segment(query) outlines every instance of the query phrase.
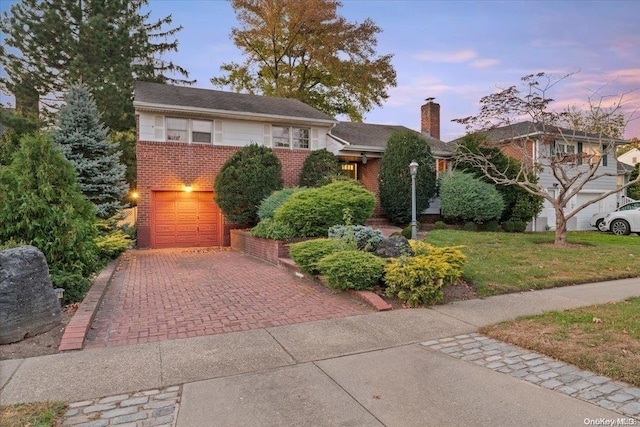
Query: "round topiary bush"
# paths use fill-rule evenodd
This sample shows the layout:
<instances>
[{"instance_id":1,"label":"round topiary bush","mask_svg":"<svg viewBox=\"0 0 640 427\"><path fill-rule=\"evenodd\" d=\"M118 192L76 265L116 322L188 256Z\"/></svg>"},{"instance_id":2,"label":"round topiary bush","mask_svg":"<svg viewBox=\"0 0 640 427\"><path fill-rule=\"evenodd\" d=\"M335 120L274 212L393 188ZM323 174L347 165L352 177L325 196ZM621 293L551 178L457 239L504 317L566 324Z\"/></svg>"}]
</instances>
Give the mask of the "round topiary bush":
<instances>
[{"instance_id":1,"label":"round topiary bush","mask_svg":"<svg viewBox=\"0 0 640 427\"><path fill-rule=\"evenodd\" d=\"M517 221L513 221L513 231L517 233L523 233L526 229L526 223L522 221L516 220Z\"/></svg>"},{"instance_id":2,"label":"round topiary bush","mask_svg":"<svg viewBox=\"0 0 640 427\"><path fill-rule=\"evenodd\" d=\"M319 272L326 278L327 286L333 289L348 290L350 289L359 290L369 289L378 283L383 275L385 262L384 260L368 252L364 252L355 250L357 251L345 251L333 253L322 258L317 264Z\"/></svg>"},{"instance_id":3,"label":"round topiary bush","mask_svg":"<svg viewBox=\"0 0 640 427\"><path fill-rule=\"evenodd\" d=\"M494 220L490 221L488 221L484 223L484 231L491 232L495 232L498 230L499 226L498 222Z\"/></svg>"},{"instance_id":4,"label":"round topiary bush","mask_svg":"<svg viewBox=\"0 0 640 427\"><path fill-rule=\"evenodd\" d=\"M489 184L478 179L467 173L457 172L443 174L440 179L440 187L441 209L443 217L455 220L479 222L499 219L505 206L503 198L493 185Z\"/></svg>"},{"instance_id":5,"label":"round topiary bush","mask_svg":"<svg viewBox=\"0 0 640 427\"><path fill-rule=\"evenodd\" d=\"M445 222L441 221L435 221L433 229L436 230L442 230L447 229L447 226Z\"/></svg>"},{"instance_id":6,"label":"round topiary bush","mask_svg":"<svg viewBox=\"0 0 640 427\"><path fill-rule=\"evenodd\" d=\"M463 227L463 230L466 231L471 231L473 232L478 231L478 227L476 223L472 222L466 222Z\"/></svg>"},{"instance_id":7,"label":"round topiary bush","mask_svg":"<svg viewBox=\"0 0 640 427\"><path fill-rule=\"evenodd\" d=\"M506 232L513 232L514 230L515 224L514 226L514 221L510 220L509 220L507 221L506 221L501 224L501 228Z\"/></svg>"},{"instance_id":8,"label":"round topiary bush","mask_svg":"<svg viewBox=\"0 0 640 427\"><path fill-rule=\"evenodd\" d=\"M267 197L275 190L282 188L283 184L280 161L270 148L253 144L238 151L227 160L216 177L214 184L216 202L228 221L243 226L251 226L257 224L259 220L257 209L263 199Z\"/></svg>"},{"instance_id":9,"label":"round topiary bush","mask_svg":"<svg viewBox=\"0 0 640 427\"><path fill-rule=\"evenodd\" d=\"M345 250L341 240L337 239L322 238L300 242L289 245L289 254L299 268L304 272L313 276L320 274L318 267L318 262L324 257L335 252Z\"/></svg>"},{"instance_id":10,"label":"round topiary bush","mask_svg":"<svg viewBox=\"0 0 640 427\"><path fill-rule=\"evenodd\" d=\"M298 192L290 196L288 200L274 212L274 220L288 224L296 231L297 237L315 237L326 236L329 228L334 225L342 224L345 208L350 210L353 224L362 224L371 216L375 203L375 196L356 181L337 181L322 187Z\"/></svg>"},{"instance_id":11,"label":"round topiary bush","mask_svg":"<svg viewBox=\"0 0 640 427\"><path fill-rule=\"evenodd\" d=\"M341 171L338 159L333 153L329 152L325 149L313 151L308 155L303 164L300 176L300 185L308 187L318 187L325 185L331 181L330 177L338 175Z\"/></svg>"}]
</instances>

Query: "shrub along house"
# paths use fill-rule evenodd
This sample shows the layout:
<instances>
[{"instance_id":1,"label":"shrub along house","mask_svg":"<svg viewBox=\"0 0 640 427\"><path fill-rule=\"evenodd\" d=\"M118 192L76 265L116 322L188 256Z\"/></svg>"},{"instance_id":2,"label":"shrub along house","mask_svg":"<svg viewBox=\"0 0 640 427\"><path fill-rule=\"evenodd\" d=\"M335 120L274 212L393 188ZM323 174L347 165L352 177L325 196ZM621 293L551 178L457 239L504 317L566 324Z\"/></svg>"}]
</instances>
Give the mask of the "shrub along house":
<instances>
[{"instance_id":1,"label":"shrub along house","mask_svg":"<svg viewBox=\"0 0 640 427\"><path fill-rule=\"evenodd\" d=\"M228 157L244 146L255 144L271 147L281 162L285 187L298 185L303 162L311 150L326 149L336 154L343 164L343 169L377 195L380 160L388 137L393 131L408 129L403 127L340 122L324 113L297 100L142 82L136 82L134 101L137 135L138 247L145 248L212 246L229 246L229 230L234 224L227 224L214 201L213 184L215 177ZM431 136L426 135L435 157L439 157L438 170L447 169L451 153L438 138L439 132L439 105L429 102L423 107L422 132L436 132ZM378 202L373 216L383 217ZM438 114L424 115L428 104L428 110ZM429 127L437 121L437 128Z\"/></svg>"}]
</instances>

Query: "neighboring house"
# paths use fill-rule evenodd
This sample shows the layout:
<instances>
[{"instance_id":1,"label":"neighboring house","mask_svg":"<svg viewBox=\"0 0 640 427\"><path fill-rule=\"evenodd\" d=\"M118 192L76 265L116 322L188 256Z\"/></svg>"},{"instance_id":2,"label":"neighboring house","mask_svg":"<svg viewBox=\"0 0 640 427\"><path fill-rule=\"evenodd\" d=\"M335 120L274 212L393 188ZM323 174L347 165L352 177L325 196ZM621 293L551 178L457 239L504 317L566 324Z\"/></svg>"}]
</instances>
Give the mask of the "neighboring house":
<instances>
[{"instance_id":1,"label":"neighboring house","mask_svg":"<svg viewBox=\"0 0 640 427\"><path fill-rule=\"evenodd\" d=\"M483 133L495 142L508 142L502 144L501 148L506 154L523 161L534 161L543 167L538 176L539 182L552 194L559 191L559 182L553 175L547 162L552 151L554 155L564 158L573 166L586 170L589 164L584 164L580 152L589 156L587 162L598 162L598 177L588 182L567 205L566 210L568 212L608 191L618 189L618 163L613 154L608 154L603 144L604 140L601 136L557 127L547 127L543 133L542 126L527 121L494 129ZM586 207L569 220L567 226L567 230L591 230L589 220L593 213L615 210L619 204L619 195L614 194ZM538 231L555 228L555 211L549 202L545 201L541 214L529 224L530 229ZM615 139L614 144L618 146L628 143L628 141ZM510 140L517 140L526 144L507 144ZM527 148L524 152L514 149L515 146ZM549 140L550 135L557 135L553 141Z\"/></svg>"},{"instance_id":2,"label":"neighboring house","mask_svg":"<svg viewBox=\"0 0 640 427\"><path fill-rule=\"evenodd\" d=\"M617 179L617 187L621 188L625 185L630 181L630 176L634 168L634 167L619 161L617 163L617 172L618 170ZM627 196L627 190L626 188L619 193L618 194L618 207L634 200L628 197Z\"/></svg>"},{"instance_id":3,"label":"neighboring house","mask_svg":"<svg viewBox=\"0 0 640 427\"><path fill-rule=\"evenodd\" d=\"M619 156L618 156L617 160L625 164L633 167L637 164L640 163L640 149L636 148L634 148Z\"/></svg>"},{"instance_id":4,"label":"neighboring house","mask_svg":"<svg viewBox=\"0 0 640 427\"><path fill-rule=\"evenodd\" d=\"M377 195L380 159L390 133L405 127L339 122L332 117L297 100L253 95L152 83L138 82L135 88L134 101L137 137L138 246L142 248L209 246L229 246L229 230L235 225L226 223L221 212L214 202L213 185L215 177L226 160L241 148L253 143L270 147L281 161L285 186L290 187L298 184L303 162L311 151L325 148L337 155L342 164L343 169L362 182L365 187ZM439 134L439 105L433 104L427 109L437 111L437 116L427 117L429 123L425 122L425 106L423 106L423 131L431 131L434 136ZM438 165L443 170L449 168L447 159L450 155L442 142L432 137L428 139L435 155L442 151ZM382 216L383 212L377 202L373 216ZM437 120L437 128L428 126Z\"/></svg>"}]
</instances>

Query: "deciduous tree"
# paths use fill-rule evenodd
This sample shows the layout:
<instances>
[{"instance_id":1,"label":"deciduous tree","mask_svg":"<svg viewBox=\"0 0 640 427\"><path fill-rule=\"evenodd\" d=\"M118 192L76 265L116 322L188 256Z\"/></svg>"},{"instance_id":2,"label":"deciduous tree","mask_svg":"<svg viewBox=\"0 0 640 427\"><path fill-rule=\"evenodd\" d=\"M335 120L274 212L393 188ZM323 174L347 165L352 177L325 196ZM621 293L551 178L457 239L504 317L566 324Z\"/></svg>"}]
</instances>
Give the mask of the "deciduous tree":
<instances>
[{"instance_id":1,"label":"deciduous tree","mask_svg":"<svg viewBox=\"0 0 640 427\"><path fill-rule=\"evenodd\" d=\"M589 183L607 177L616 177L616 167L603 168L601 159L614 157L616 146L624 142L601 132L607 128L598 127L599 133L588 133L564 127L570 122L567 112L556 112L551 109L550 91L569 75L556 79L542 73L522 77L523 90L513 86L481 98L479 115L453 120L466 125L468 129L487 133L490 137L485 145L489 148L499 148L504 152L519 159L521 167L515 179L496 167L488 156L467 150L459 153L468 162L483 172L494 183L504 185L517 185L532 194L544 198L555 210L555 245L567 245L567 221L588 206L616 193L634 183L633 181L620 188L615 186L585 202L569 207L569 201L577 199L577 195ZM548 172L556 179L557 188L552 191L538 181L528 178L538 176L543 170ZM621 98L617 109L611 109L605 112L613 119L621 112L619 106L623 104ZM591 149L581 149L575 142L577 137L587 141ZM574 153L558 150L560 144L576 146Z\"/></svg>"},{"instance_id":2,"label":"deciduous tree","mask_svg":"<svg viewBox=\"0 0 640 427\"><path fill-rule=\"evenodd\" d=\"M73 84L84 83L90 88L106 124L113 130L123 130L135 126L132 99L135 79L151 81L187 82L179 77L189 77L186 70L162 57L168 52L177 50L178 43L175 37L182 27L165 29L172 21L171 15L157 20L150 20L150 12L142 12L149 2L146 0L20 0L0 17L0 28L4 36L4 44L0 49L0 64L6 72L0 80L0 89L16 96L16 102L31 105L39 99L46 111L57 109L62 92Z\"/></svg>"},{"instance_id":3,"label":"deciduous tree","mask_svg":"<svg viewBox=\"0 0 640 427\"><path fill-rule=\"evenodd\" d=\"M369 19L360 24L350 22L336 12L342 3L334 0L307 0L303 2L295 0L230 0L241 26L232 30L231 39L246 57L242 64L232 62L221 65L224 76L211 78L212 83L218 86L229 87L236 91L273 96L296 98L331 115L344 114L354 121L361 121L364 114L387 98L387 88L396 86L396 75L391 62L392 54L378 56L375 49L377 44L376 36L382 30Z\"/></svg>"}]
</instances>

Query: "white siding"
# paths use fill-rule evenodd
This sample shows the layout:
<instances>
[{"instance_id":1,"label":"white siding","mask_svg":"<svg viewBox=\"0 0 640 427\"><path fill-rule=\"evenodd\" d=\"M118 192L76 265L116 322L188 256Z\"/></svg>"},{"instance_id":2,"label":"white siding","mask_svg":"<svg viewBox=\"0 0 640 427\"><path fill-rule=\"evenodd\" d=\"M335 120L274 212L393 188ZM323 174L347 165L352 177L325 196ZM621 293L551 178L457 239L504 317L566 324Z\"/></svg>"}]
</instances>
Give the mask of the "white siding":
<instances>
[{"instance_id":1,"label":"white siding","mask_svg":"<svg viewBox=\"0 0 640 427\"><path fill-rule=\"evenodd\" d=\"M160 134L159 132L160 139L156 135L156 117L153 113L141 112L139 115L139 136L140 140L147 141L162 141L164 134L164 128ZM161 121L163 126L164 120L158 120ZM160 118L163 116L159 116Z\"/></svg>"},{"instance_id":2,"label":"white siding","mask_svg":"<svg viewBox=\"0 0 640 427\"><path fill-rule=\"evenodd\" d=\"M235 120L222 120L222 145L227 146L234 146L239 147L249 145L253 143L260 145L263 145L263 123Z\"/></svg>"}]
</instances>

